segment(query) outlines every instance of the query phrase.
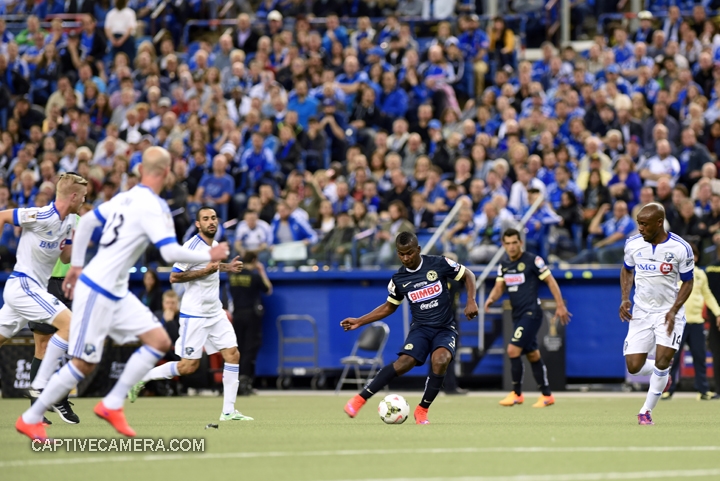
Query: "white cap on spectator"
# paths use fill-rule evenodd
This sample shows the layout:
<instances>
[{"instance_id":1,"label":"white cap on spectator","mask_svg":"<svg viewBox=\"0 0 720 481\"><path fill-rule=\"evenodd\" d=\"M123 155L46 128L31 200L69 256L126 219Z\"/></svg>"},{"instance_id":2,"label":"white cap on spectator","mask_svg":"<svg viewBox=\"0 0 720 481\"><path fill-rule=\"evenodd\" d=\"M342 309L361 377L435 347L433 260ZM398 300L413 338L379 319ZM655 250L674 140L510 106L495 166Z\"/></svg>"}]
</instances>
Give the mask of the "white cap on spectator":
<instances>
[{"instance_id":1,"label":"white cap on spectator","mask_svg":"<svg viewBox=\"0 0 720 481\"><path fill-rule=\"evenodd\" d=\"M651 20L653 17L652 13L650 11L644 10L642 11L640 11L637 16L639 20Z\"/></svg>"},{"instance_id":2,"label":"white cap on spectator","mask_svg":"<svg viewBox=\"0 0 720 481\"><path fill-rule=\"evenodd\" d=\"M140 142L142 137L142 135L136 130L134 130L127 133L127 143L130 144L136 144Z\"/></svg>"},{"instance_id":3,"label":"white cap on spectator","mask_svg":"<svg viewBox=\"0 0 720 481\"><path fill-rule=\"evenodd\" d=\"M234 157L235 156L237 151L235 146L231 143L225 143L221 148L219 153L222 154L229 154Z\"/></svg>"},{"instance_id":4,"label":"white cap on spectator","mask_svg":"<svg viewBox=\"0 0 720 481\"><path fill-rule=\"evenodd\" d=\"M275 10L272 10L267 16L267 20L269 21L273 21L273 20L277 21L281 21L283 20L283 16L282 15L279 11Z\"/></svg>"},{"instance_id":5,"label":"white cap on spectator","mask_svg":"<svg viewBox=\"0 0 720 481\"><path fill-rule=\"evenodd\" d=\"M159 107L171 107L172 103L170 98L166 97L163 97L159 99L158 104Z\"/></svg>"}]
</instances>

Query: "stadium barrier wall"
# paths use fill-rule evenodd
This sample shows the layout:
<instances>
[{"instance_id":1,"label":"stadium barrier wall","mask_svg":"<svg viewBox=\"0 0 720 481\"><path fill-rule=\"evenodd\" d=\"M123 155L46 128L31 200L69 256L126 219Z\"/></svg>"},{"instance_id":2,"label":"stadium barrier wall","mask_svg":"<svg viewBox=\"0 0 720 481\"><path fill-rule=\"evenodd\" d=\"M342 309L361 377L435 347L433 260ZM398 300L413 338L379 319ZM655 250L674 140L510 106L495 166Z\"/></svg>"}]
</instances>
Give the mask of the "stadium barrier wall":
<instances>
[{"instance_id":1,"label":"stadium barrier wall","mask_svg":"<svg viewBox=\"0 0 720 481\"><path fill-rule=\"evenodd\" d=\"M344 332L338 323L346 317L357 317L384 303L387 296L387 285L394 271L387 270L367 271L319 271L314 272L267 272L274 286L273 295L264 299L266 310L263 331L263 345L258 357L257 372L258 376L275 376L278 372L278 333L275 321L282 314L307 314L315 319L318 327L319 367L329 370L341 369L340 358L349 354L359 332ZM624 378L626 373L622 351L627 325L619 321L618 312L620 297L619 268L584 270L553 270L573 317L566 331L567 355L566 362L568 378ZM384 354L385 363L394 360L404 341L402 310L398 311L386 320L392 330ZM502 376L502 354L487 354L472 374ZM135 291L142 289L142 273L131 274L131 288ZM307 345L297 344L295 352L289 351L286 355L307 355ZM426 376L427 365L412 370L409 375ZM169 288L169 273L160 273L159 277L165 288ZM540 293L540 298L552 298L544 283ZM309 332L285 332L286 336L305 337ZM0 286L4 286L8 274L0 274ZM499 339L492 347L503 347ZM492 287L493 279L488 279L488 288Z\"/></svg>"}]
</instances>

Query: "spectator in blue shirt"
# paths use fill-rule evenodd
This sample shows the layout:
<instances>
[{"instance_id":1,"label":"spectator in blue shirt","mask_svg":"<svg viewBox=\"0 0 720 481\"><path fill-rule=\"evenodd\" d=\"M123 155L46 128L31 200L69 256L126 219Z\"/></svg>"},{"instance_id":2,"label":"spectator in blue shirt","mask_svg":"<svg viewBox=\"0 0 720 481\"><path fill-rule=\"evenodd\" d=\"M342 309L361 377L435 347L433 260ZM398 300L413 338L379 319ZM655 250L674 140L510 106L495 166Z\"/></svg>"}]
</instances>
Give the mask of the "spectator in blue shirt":
<instances>
[{"instance_id":1,"label":"spectator in blue shirt","mask_svg":"<svg viewBox=\"0 0 720 481\"><path fill-rule=\"evenodd\" d=\"M317 243L317 235L310 225L298 216L291 215L291 207L284 201L278 204L277 210L277 214L272 221L271 228L273 235L273 240L275 245L283 243L302 241L307 245Z\"/></svg>"},{"instance_id":2,"label":"spectator in blue shirt","mask_svg":"<svg viewBox=\"0 0 720 481\"><path fill-rule=\"evenodd\" d=\"M249 191L256 191L256 183L264 178L271 177L276 170L276 165L275 156L271 150L264 146L264 138L260 132L254 132L251 139L252 143L252 148L245 150L240 159L240 166L242 171L246 173L245 182L245 188Z\"/></svg>"},{"instance_id":3,"label":"spectator in blue shirt","mask_svg":"<svg viewBox=\"0 0 720 481\"><path fill-rule=\"evenodd\" d=\"M377 98L377 105L380 109L382 113L392 118L405 117L408 110L408 97L406 92L402 89L398 88L395 73L391 71L387 71L382 74L382 91Z\"/></svg>"},{"instance_id":4,"label":"spectator in blue shirt","mask_svg":"<svg viewBox=\"0 0 720 481\"><path fill-rule=\"evenodd\" d=\"M580 189L571 178L570 170L565 165L560 165L555 168L555 182L550 184L547 188L546 197L554 209L560 209L562 202L562 192L571 191L580 202L582 199L582 192Z\"/></svg>"},{"instance_id":5,"label":"spectator in blue shirt","mask_svg":"<svg viewBox=\"0 0 720 481\"><path fill-rule=\"evenodd\" d=\"M204 205L214 207L222 220L228 220L228 206L235 189L234 179L226 172L227 166L227 161L224 155L217 155L213 158L212 169L212 173L205 174L201 179L196 192L196 199Z\"/></svg>"},{"instance_id":6,"label":"spectator in blue shirt","mask_svg":"<svg viewBox=\"0 0 720 481\"><path fill-rule=\"evenodd\" d=\"M330 52L332 48L332 43L336 41L340 42L345 49L349 44L349 36L345 27L341 26L337 15L329 15L326 20L326 31L322 41L322 45L326 52Z\"/></svg>"},{"instance_id":7,"label":"spectator in blue shirt","mask_svg":"<svg viewBox=\"0 0 720 481\"><path fill-rule=\"evenodd\" d=\"M295 111L298 115L298 123L307 131L310 117L317 115L320 102L315 98L308 96L309 91L307 81L305 80L298 80L295 85L295 94L288 103L287 108L288 111Z\"/></svg>"},{"instance_id":8,"label":"spectator in blue shirt","mask_svg":"<svg viewBox=\"0 0 720 481\"><path fill-rule=\"evenodd\" d=\"M610 204L603 204L590 223L589 232L592 236L599 236L603 238L595 243L592 248L584 250L568 262L575 264L581 264L597 262L604 264L614 264L622 262L625 241L636 228L635 222L629 217L627 205L623 200L617 200L612 208L613 217L603 222L604 215L611 210Z\"/></svg>"}]
</instances>

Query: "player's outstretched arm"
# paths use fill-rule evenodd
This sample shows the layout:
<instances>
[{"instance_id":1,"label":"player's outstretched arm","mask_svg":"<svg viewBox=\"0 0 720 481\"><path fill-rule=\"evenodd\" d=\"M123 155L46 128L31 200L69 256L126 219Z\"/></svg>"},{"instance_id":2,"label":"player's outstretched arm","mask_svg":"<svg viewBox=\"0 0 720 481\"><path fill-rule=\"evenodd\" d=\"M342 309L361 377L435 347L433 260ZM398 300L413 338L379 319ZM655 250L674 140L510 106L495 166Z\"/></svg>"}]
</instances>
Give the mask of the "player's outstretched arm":
<instances>
[{"instance_id":1,"label":"player's outstretched arm","mask_svg":"<svg viewBox=\"0 0 720 481\"><path fill-rule=\"evenodd\" d=\"M632 304L630 300L630 291L631 291L634 279L634 271L624 266L621 269L620 277L621 293L621 304L619 310L619 316L623 322L629 322L632 318L631 308Z\"/></svg>"},{"instance_id":2,"label":"player's outstretched arm","mask_svg":"<svg viewBox=\"0 0 720 481\"><path fill-rule=\"evenodd\" d=\"M199 263L219 261L226 258L229 254L229 248L226 242L221 243L214 247L209 251L194 251L180 245L172 238L167 238L167 244L164 239L158 243L162 244L159 248L161 255L165 261L174 263L178 262L183 263Z\"/></svg>"},{"instance_id":3,"label":"player's outstretched arm","mask_svg":"<svg viewBox=\"0 0 720 481\"><path fill-rule=\"evenodd\" d=\"M570 321L572 314L568 311L563 299L559 286L551 273L543 281L547 283L550 290L556 303L556 307L555 318L560 320L563 325L567 325Z\"/></svg>"},{"instance_id":4,"label":"player's outstretched arm","mask_svg":"<svg viewBox=\"0 0 720 481\"><path fill-rule=\"evenodd\" d=\"M386 301L384 304L379 306L369 313L359 318L345 318L340 324L345 331L354 330L365 325L385 318L397 311L398 305Z\"/></svg>"},{"instance_id":5,"label":"player's outstretched arm","mask_svg":"<svg viewBox=\"0 0 720 481\"><path fill-rule=\"evenodd\" d=\"M466 267L463 276L463 281L464 279L467 295L467 301L464 313L469 320L475 318L478 314L478 307L475 299L476 293L475 275L468 269Z\"/></svg>"},{"instance_id":6,"label":"player's outstretched arm","mask_svg":"<svg viewBox=\"0 0 720 481\"><path fill-rule=\"evenodd\" d=\"M490 306L500 298L503 294L506 288L504 280L498 278L493 288L487 298L484 306L485 312L489 312Z\"/></svg>"},{"instance_id":7,"label":"player's outstretched arm","mask_svg":"<svg viewBox=\"0 0 720 481\"><path fill-rule=\"evenodd\" d=\"M239 256L236 256L231 262L227 263L220 263L218 267L220 272L224 272L237 273L241 272L243 268L243 262L241 261Z\"/></svg>"}]
</instances>

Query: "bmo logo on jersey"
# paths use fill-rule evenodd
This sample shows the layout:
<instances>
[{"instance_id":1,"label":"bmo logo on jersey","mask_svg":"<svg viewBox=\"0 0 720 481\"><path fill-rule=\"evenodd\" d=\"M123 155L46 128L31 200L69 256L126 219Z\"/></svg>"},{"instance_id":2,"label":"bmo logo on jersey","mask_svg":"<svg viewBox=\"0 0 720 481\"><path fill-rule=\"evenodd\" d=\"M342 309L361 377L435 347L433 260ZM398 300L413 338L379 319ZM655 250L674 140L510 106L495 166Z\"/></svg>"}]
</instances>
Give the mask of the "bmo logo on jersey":
<instances>
[{"instance_id":1,"label":"bmo logo on jersey","mask_svg":"<svg viewBox=\"0 0 720 481\"><path fill-rule=\"evenodd\" d=\"M409 292L407 296L410 301L415 303L425 301L439 296L442 291L442 285L439 280L420 289Z\"/></svg>"},{"instance_id":2,"label":"bmo logo on jersey","mask_svg":"<svg viewBox=\"0 0 720 481\"><path fill-rule=\"evenodd\" d=\"M52 249L57 249L60 245L61 244L57 242L53 242L41 241L39 245L40 248L54 250ZM61 248L64 247L64 242L63 240L63 244Z\"/></svg>"},{"instance_id":3,"label":"bmo logo on jersey","mask_svg":"<svg viewBox=\"0 0 720 481\"><path fill-rule=\"evenodd\" d=\"M660 272L665 275L666 275L672 272L673 271L673 267L672 264L668 263L662 263L660 266Z\"/></svg>"},{"instance_id":4,"label":"bmo logo on jersey","mask_svg":"<svg viewBox=\"0 0 720 481\"><path fill-rule=\"evenodd\" d=\"M655 264L636 264L636 269L643 271L651 271L655 272L659 271L661 273L665 275L670 274L673 270L672 264L668 263L661 263L659 267Z\"/></svg>"}]
</instances>

